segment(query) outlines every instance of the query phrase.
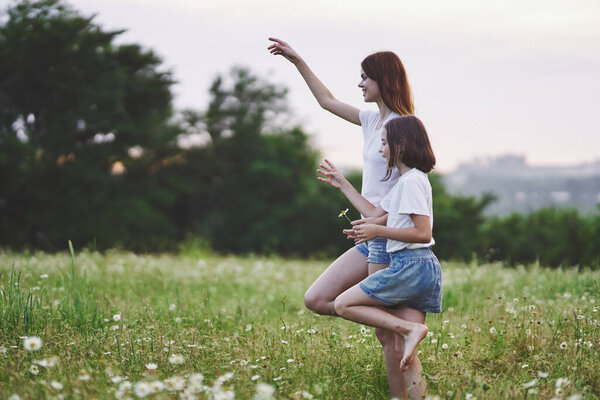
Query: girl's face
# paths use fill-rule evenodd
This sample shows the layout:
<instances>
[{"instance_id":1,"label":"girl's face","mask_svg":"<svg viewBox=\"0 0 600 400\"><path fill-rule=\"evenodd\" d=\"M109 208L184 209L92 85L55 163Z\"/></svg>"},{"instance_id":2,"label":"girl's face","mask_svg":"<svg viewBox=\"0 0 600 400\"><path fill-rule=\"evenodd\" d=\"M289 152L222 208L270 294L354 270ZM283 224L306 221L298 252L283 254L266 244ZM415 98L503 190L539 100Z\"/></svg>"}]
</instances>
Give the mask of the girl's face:
<instances>
[{"instance_id":1,"label":"girl's face","mask_svg":"<svg viewBox=\"0 0 600 400\"><path fill-rule=\"evenodd\" d=\"M387 141L387 133L385 128L382 129L381 138L381 146L379 150L379 151L382 155L388 162L389 164L390 150L389 145Z\"/></svg>"},{"instance_id":2,"label":"girl's face","mask_svg":"<svg viewBox=\"0 0 600 400\"><path fill-rule=\"evenodd\" d=\"M381 98L380 90L377 82L373 80L366 75L361 68L361 79L358 85L358 87L362 89L363 97L365 102L378 102Z\"/></svg>"}]
</instances>

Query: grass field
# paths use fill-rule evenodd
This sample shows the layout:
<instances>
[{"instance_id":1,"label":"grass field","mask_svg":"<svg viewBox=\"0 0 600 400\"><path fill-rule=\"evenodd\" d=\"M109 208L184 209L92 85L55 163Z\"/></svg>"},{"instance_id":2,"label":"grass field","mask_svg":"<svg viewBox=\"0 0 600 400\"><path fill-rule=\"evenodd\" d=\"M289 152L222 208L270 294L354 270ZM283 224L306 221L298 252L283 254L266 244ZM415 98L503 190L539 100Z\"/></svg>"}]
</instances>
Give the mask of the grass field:
<instances>
[{"instance_id":1,"label":"grass field","mask_svg":"<svg viewBox=\"0 0 600 400\"><path fill-rule=\"evenodd\" d=\"M191 252L180 255L137 255L113 250L104 254L90 252L53 254L0 252L0 397L41 398L134 398L263 399L389 399L381 350L373 329L335 318L314 315L303 307L303 293L329 262L253 257L227 257ZM508 269L499 265L442 263L444 287L443 314L427 316L430 335L418 346L428 385L428 396L452 399L505 399L596 398L600 397L600 289L600 271L562 269L552 270L535 265Z\"/></svg>"}]
</instances>

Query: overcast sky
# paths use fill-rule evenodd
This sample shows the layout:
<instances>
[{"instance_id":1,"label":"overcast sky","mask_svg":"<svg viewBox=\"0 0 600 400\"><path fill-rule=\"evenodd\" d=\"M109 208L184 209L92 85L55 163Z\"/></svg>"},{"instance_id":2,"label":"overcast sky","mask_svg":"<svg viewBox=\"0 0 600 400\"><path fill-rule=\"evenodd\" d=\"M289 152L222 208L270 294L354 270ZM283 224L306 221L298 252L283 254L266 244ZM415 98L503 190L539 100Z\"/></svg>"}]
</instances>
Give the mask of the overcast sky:
<instances>
[{"instance_id":1,"label":"overcast sky","mask_svg":"<svg viewBox=\"0 0 600 400\"><path fill-rule=\"evenodd\" d=\"M337 98L358 107L375 108L374 104L364 104L358 85L361 59L374 51L391 49L403 59L413 91L417 114L428 129L438 161L438 171L449 172L461 162L508 153L525 155L532 165L557 164L569 165L600 160L600 1L594 0L461 0L457 1L351 0L293 0L69 0L71 4L86 16L97 12L96 22L106 29L124 28L128 30L118 41L138 43L155 51L179 83L174 87L176 108L206 109L208 87L217 74L228 72L232 65L248 66L257 73L290 89L289 101L297 120L313 138L313 143L323 155L343 166L358 167L362 165L362 136L360 127L347 123L320 109L294 67L283 58L270 55L267 50L269 35L288 41L302 56Z\"/></svg>"}]
</instances>

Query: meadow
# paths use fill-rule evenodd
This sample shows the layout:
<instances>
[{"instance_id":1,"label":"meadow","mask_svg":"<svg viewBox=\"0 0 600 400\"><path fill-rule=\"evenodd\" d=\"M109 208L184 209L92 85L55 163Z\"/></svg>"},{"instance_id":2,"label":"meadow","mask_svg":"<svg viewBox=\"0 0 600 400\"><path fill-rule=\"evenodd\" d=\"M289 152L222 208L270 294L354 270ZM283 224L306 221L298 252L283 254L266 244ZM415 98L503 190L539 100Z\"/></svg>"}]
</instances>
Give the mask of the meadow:
<instances>
[{"instance_id":1,"label":"meadow","mask_svg":"<svg viewBox=\"0 0 600 400\"><path fill-rule=\"evenodd\" d=\"M56 254L0 251L0 397L16 399L59 398L90 399L119 398L188 399L389 399L382 354L373 329L335 318L315 315L303 307L303 292L331 261L299 260L254 256L221 256L201 251L187 251L180 254L142 255L117 250L101 253L90 251ZM583 269L548 269L536 264L511 268L498 264L442 262L444 291L443 313L426 318L430 333L419 346L430 398L449 399L591 399L600 397L600 312L600 272Z\"/></svg>"}]
</instances>

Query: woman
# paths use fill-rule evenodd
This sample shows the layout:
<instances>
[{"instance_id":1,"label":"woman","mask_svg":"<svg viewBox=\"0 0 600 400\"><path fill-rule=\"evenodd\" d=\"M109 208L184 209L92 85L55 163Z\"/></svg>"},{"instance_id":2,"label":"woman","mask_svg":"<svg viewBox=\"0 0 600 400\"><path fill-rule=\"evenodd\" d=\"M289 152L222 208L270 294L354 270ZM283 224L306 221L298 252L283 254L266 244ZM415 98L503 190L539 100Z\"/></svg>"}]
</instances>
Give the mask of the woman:
<instances>
[{"instance_id":1,"label":"woman","mask_svg":"<svg viewBox=\"0 0 600 400\"><path fill-rule=\"evenodd\" d=\"M378 206L380 202L398 180L398 171L393 171L391 178L386 181L382 181L386 174L386 161L379 153L381 131L385 123L396 116L413 114L414 110L410 88L404 68L398 56L392 52L380 52L372 54L365 58L361 64L361 74L358 86L362 91L364 101L375 103L378 107L378 112L359 109L335 98L325 85L321 82L308 65L288 43L276 38L268 38L273 42L268 48L272 55L282 55L296 67L321 107L354 124L362 126L364 139L363 160L363 181L361 193L373 206ZM311 310L319 314L336 316L334 301L339 295L360 282L370 274L387 267L390 259L386 249L386 238L376 238L348 250L334 261L313 284L305 294L305 305ZM397 335L381 329L376 329L376 334L383 347L389 386L393 397L405 397L407 392L416 398L424 394L425 386L420 377L421 365L416 355L405 372L400 367L403 351L403 339ZM401 306L389 312L405 320L418 322L420 316L416 316L409 310ZM370 218L367 222L386 224L384 219ZM344 230L351 238L354 234L352 230Z\"/></svg>"}]
</instances>

